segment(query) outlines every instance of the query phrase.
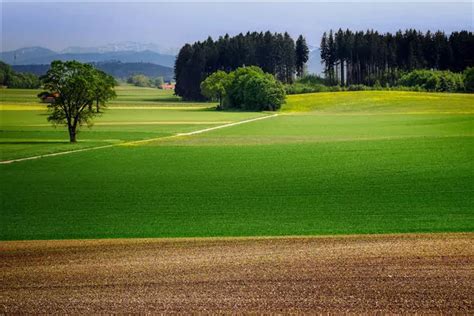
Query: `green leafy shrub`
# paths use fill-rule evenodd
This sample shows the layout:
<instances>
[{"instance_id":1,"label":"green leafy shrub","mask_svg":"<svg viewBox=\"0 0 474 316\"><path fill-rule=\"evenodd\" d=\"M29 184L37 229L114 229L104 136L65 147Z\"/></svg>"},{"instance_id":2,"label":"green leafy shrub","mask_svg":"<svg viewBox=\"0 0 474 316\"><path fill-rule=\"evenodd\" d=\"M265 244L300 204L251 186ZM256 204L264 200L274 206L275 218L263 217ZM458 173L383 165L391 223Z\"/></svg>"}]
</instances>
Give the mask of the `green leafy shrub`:
<instances>
[{"instance_id":1,"label":"green leafy shrub","mask_svg":"<svg viewBox=\"0 0 474 316\"><path fill-rule=\"evenodd\" d=\"M459 92L464 91L464 79L462 74L456 73L449 71L416 70L415 70L402 76L398 82L398 85L409 87L413 87L415 91L447 92Z\"/></svg>"},{"instance_id":2,"label":"green leafy shrub","mask_svg":"<svg viewBox=\"0 0 474 316\"><path fill-rule=\"evenodd\" d=\"M352 84L354 85L350 85L347 87L347 91L361 91L372 90L372 88L368 86L360 84Z\"/></svg>"},{"instance_id":3,"label":"green leafy shrub","mask_svg":"<svg viewBox=\"0 0 474 316\"><path fill-rule=\"evenodd\" d=\"M331 92L337 92L344 91L346 90L342 87L338 85L334 86L332 86L328 87L328 91Z\"/></svg>"},{"instance_id":4,"label":"green leafy shrub","mask_svg":"<svg viewBox=\"0 0 474 316\"><path fill-rule=\"evenodd\" d=\"M471 68L467 68L464 72L464 82L465 90L468 92L474 92L474 67L469 67Z\"/></svg>"},{"instance_id":5,"label":"green leafy shrub","mask_svg":"<svg viewBox=\"0 0 474 316\"><path fill-rule=\"evenodd\" d=\"M265 110L274 111L280 109L280 108L284 101L285 96L285 92L282 84L278 81L270 74L264 74L257 76L248 76L244 82L243 80L244 94L244 100L241 106L244 110L258 111Z\"/></svg>"},{"instance_id":6,"label":"green leafy shrub","mask_svg":"<svg viewBox=\"0 0 474 316\"><path fill-rule=\"evenodd\" d=\"M285 100L285 90L282 83L276 80L274 76L268 73L264 73L259 67L253 66L248 67L241 67L227 74L221 71L214 73L201 83L201 93L211 99L215 99L220 101L219 109L237 109L249 111L260 111L269 110L274 111L279 109Z\"/></svg>"},{"instance_id":7,"label":"green leafy shrub","mask_svg":"<svg viewBox=\"0 0 474 316\"><path fill-rule=\"evenodd\" d=\"M287 94L297 94L310 93L321 92L325 92L330 91L328 87L322 84L314 84L314 85L299 83L298 81L297 83L286 85L285 88Z\"/></svg>"}]
</instances>

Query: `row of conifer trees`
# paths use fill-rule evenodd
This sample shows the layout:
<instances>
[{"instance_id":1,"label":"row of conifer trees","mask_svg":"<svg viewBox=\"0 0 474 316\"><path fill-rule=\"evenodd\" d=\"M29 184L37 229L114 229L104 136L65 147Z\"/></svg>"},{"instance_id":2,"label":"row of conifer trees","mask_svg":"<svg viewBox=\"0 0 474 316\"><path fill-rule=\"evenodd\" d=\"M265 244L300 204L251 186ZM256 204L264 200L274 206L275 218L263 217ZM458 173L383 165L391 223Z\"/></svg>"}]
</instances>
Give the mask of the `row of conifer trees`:
<instances>
[{"instance_id":1,"label":"row of conifer trees","mask_svg":"<svg viewBox=\"0 0 474 316\"><path fill-rule=\"evenodd\" d=\"M344 85L357 84L373 85L377 81L392 84L399 78L400 73L418 69L449 70L459 72L474 65L474 36L472 32L465 31L453 32L449 36L440 31L433 33L429 31L425 33L411 29L404 31L399 31L394 34L388 33L382 34L372 30L364 31L339 30L336 32L330 31L322 36L320 48L321 60L324 65L325 76L331 83Z\"/></svg>"}]
</instances>

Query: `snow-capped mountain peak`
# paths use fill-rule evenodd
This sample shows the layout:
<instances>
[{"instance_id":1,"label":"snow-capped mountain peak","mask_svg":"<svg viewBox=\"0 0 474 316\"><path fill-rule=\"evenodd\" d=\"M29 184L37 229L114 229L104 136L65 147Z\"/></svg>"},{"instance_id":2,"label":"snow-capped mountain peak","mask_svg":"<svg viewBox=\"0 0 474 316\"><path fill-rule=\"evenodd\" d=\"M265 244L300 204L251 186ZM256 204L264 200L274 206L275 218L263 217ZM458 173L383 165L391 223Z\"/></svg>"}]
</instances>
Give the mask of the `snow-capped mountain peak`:
<instances>
[{"instance_id":1,"label":"snow-capped mountain peak","mask_svg":"<svg viewBox=\"0 0 474 316\"><path fill-rule=\"evenodd\" d=\"M107 53L111 52L132 51L136 52L147 51L151 51L163 54L168 54L172 55L176 54L177 50L178 49L166 47L152 43L144 43L129 41L123 41L125 42L112 43L101 46L93 47L81 47L75 46L64 49L61 53L77 54L78 53Z\"/></svg>"}]
</instances>

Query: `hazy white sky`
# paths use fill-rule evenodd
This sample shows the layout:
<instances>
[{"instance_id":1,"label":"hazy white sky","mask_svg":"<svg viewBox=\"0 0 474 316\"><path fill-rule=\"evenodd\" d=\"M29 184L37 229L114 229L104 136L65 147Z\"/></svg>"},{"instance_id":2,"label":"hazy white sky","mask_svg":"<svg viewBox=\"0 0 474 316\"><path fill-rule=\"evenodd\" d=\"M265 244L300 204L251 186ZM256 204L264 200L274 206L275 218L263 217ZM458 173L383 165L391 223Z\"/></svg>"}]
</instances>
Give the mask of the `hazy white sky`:
<instances>
[{"instance_id":1,"label":"hazy white sky","mask_svg":"<svg viewBox=\"0 0 474 316\"><path fill-rule=\"evenodd\" d=\"M32 2L14 1L0 3L2 16L1 41L3 51L30 46L42 46L56 50L60 50L70 46L99 46L110 43L128 41L158 44L165 47L180 47L185 43L205 39L209 34L215 38L226 33L233 34L250 31L286 31L295 36L302 33L310 44L318 46L322 32L330 29L345 28L356 30L375 29L382 32L395 31L399 29L414 28L422 30L443 30L447 32L464 29L473 31L473 5L471 1L457 2L412 2L406 1L390 2L384 1L362 2L353 0L345 2L256 2L244 1L231 3L227 2L127 2L123 1L119 2L46 2L36 1Z\"/></svg>"}]
</instances>

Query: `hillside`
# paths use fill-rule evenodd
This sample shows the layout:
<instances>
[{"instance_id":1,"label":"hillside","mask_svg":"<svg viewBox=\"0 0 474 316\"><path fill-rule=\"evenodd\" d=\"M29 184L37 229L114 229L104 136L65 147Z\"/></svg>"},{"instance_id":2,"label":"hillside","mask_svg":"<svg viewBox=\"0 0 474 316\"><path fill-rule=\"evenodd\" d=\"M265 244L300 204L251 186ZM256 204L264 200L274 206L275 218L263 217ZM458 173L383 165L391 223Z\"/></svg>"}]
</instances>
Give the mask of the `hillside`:
<instances>
[{"instance_id":1,"label":"hillside","mask_svg":"<svg viewBox=\"0 0 474 316\"><path fill-rule=\"evenodd\" d=\"M33 59L45 59L59 54L47 48L39 47L29 47L27 48L22 48L12 51L0 52L0 60L8 64L20 64L29 63L25 61Z\"/></svg>"},{"instance_id":2,"label":"hillside","mask_svg":"<svg viewBox=\"0 0 474 316\"><path fill-rule=\"evenodd\" d=\"M151 77L162 77L166 80L172 80L174 75L173 68L150 63L140 62L131 62L127 63L123 62L100 62L98 63L93 63L94 67L99 69L116 78L127 78L135 74L142 74ZM15 65L11 67L16 71L23 73L32 73L39 76L44 75L50 67L49 64L41 64L37 65L34 64L30 65Z\"/></svg>"},{"instance_id":3,"label":"hillside","mask_svg":"<svg viewBox=\"0 0 474 316\"><path fill-rule=\"evenodd\" d=\"M33 47L29 48L23 48L12 51L4 52L0 53L0 60L12 65L46 64L50 63L54 60L76 60L82 62L103 62L108 61L135 62L151 63L171 67L174 65L175 57L174 55L168 55L149 50L139 51L119 51L103 52L81 53L60 53L41 47Z\"/></svg>"}]
</instances>

